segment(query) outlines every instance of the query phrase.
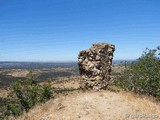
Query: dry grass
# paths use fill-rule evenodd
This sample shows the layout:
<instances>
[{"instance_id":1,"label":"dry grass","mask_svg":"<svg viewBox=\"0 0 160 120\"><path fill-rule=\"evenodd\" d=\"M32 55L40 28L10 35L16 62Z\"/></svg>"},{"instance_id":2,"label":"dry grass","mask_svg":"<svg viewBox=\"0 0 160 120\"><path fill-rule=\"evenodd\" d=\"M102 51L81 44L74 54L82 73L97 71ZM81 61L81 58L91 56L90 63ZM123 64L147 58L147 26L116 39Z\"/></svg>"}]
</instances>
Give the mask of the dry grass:
<instances>
[{"instance_id":1,"label":"dry grass","mask_svg":"<svg viewBox=\"0 0 160 120\"><path fill-rule=\"evenodd\" d=\"M16 119L17 120L112 120L116 119L123 120L128 119L127 117L126 119L126 114L143 114L141 113L150 114L160 114L160 109L158 104L143 97L137 98L137 95L131 94L133 93L122 92L116 93L107 91L93 92L84 92L78 91L80 92L75 91L77 92L71 92L69 95L65 96L58 96L57 98L53 99L52 99L46 103L41 105L38 105L31 110L23 116ZM15 120L14 118L11 119Z\"/></svg>"},{"instance_id":2,"label":"dry grass","mask_svg":"<svg viewBox=\"0 0 160 120\"><path fill-rule=\"evenodd\" d=\"M36 106L31 110L29 112L18 118L10 118L13 120L133 120L132 116L129 117L131 118L126 118L126 114L134 115L137 114L153 114L160 115L160 105L153 98L134 94L135 93L131 93L119 90L119 92L103 91L96 92L90 91L86 91L86 92L79 90L75 90L77 91L68 92L68 94L59 94L55 96L55 97L44 104L40 104ZM70 78L61 78L57 79L57 82L53 81L53 86L57 86L62 88L62 89L66 88L66 90L79 84L79 77L72 77ZM133 119L139 120L143 119L141 118L135 118ZM151 120L147 118L147 119L143 118L146 120ZM159 118L155 119L153 120L159 120Z\"/></svg>"},{"instance_id":3,"label":"dry grass","mask_svg":"<svg viewBox=\"0 0 160 120\"><path fill-rule=\"evenodd\" d=\"M153 99L155 98L134 94L135 93L126 92L116 88L110 88L111 91L98 91L100 92L86 91L86 92L79 90L74 90L79 88L79 84L80 80L79 76L72 76L70 77L62 77L54 79L51 83L52 83L52 87L68 92L65 95L63 91L61 94L56 94L52 99L47 102L43 104L39 104L37 105L27 113L26 112L23 116L16 118L12 117L11 120L139 120L143 120L139 118L132 119L134 118L126 118L126 114L134 115L137 114L155 114L160 116L160 104ZM3 97L7 95L8 91L2 89L0 93L0 97ZM119 68L115 68L115 71L119 70ZM144 120L151 120L149 119L145 119L144 117ZM155 119L153 120L159 120L159 118ZM61 69L58 70L62 71Z\"/></svg>"},{"instance_id":4,"label":"dry grass","mask_svg":"<svg viewBox=\"0 0 160 120\"><path fill-rule=\"evenodd\" d=\"M9 75L15 77L26 77L26 76L29 72L29 70L24 70L26 69L22 70L21 69L19 70L11 70L5 75Z\"/></svg>"}]
</instances>

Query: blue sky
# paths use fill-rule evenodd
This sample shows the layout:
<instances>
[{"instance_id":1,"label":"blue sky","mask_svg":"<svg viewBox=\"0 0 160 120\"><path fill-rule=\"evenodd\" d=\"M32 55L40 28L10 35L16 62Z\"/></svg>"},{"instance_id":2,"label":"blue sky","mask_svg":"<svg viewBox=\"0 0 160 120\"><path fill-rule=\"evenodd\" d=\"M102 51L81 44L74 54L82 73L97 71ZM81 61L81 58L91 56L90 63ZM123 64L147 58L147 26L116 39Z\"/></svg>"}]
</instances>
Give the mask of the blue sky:
<instances>
[{"instance_id":1,"label":"blue sky","mask_svg":"<svg viewBox=\"0 0 160 120\"><path fill-rule=\"evenodd\" d=\"M129 59L135 59L141 56L142 52L146 47L150 48L154 48L160 44L160 0L0 0L0 61L77 61L77 57L80 50L86 49L90 47L92 43L99 42L104 42L111 43L116 45L116 50L114 54L114 60Z\"/></svg>"}]
</instances>

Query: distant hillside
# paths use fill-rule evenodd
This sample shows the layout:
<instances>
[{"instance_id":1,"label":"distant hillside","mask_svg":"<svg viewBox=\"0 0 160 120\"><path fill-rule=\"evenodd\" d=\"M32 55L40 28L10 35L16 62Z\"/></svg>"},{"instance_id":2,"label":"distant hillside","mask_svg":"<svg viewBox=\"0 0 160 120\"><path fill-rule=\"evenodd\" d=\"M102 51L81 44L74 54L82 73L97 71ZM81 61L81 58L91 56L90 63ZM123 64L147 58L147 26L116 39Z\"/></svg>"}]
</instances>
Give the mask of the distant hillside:
<instances>
[{"instance_id":1,"label":"distant hillside","mask_svg":"<svg viewBox=\"0 0 160 120\"><path fill-rule=\"evenodd\" d=\"M41 68L59 68L57 67L66 68L76 68L78 67L76 62L56 62L58 63L54 62L0 62L0 68L11 69L29 69L27 68L32 69L38 68L36 69Z\"/></svg>"},{"instance_id":2,"label":"distant hillside","mask_svg":"<svg viewBox=\"0 0 160 120\"><path fill-rule=\"evenodd\" d=\"M5 69L32 69L47 68L59 68L57 67L66 68L78 68L78 66L77 62L11 62L5 61L3 62L4 61L0 62L0 68ZM123 64L125 62L129 63L135 60L113 60L113 64Z\"/></svg>"}]
</instances>

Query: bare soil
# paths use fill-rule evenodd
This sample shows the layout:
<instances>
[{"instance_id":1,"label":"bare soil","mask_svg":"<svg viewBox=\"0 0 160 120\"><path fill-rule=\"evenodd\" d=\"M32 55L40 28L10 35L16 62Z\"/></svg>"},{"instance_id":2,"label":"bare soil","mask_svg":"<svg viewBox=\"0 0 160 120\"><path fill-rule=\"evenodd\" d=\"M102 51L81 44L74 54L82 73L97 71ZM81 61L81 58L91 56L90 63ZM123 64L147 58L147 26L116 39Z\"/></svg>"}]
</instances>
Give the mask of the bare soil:
<instances>
[{"instance_id":1,"label":"bare soil","mask_svg":"<svg viewBox=\"0 0 160 120\"><path fill-rule=\"evenodd\" d=\"M68 91L67 90L71 89L75 89L79 88L79 78L71 77L69 78L60 78L53 82L53 86L59 88L66 91L62 93L60 94L56 94L56 96L47 102L43 104L40 104L36 106L31 110L29 112L18 118L12 118L10 119L17 120L152 120L150 119L159 120L160 118L160 107L159 103L155 102L152 98L144 96L136 95L137 94L122 91L118 92L112 92L107 90L105 91L81 91L83 90Z\"/></svg>"},{"instance_id":2,"label":"bare soil","mask_svg":"<svg viewBox=\"0 0 160 120\"><path fill-rule=\"evenodd\" d=\"M54 99L52 99L46 103L45 104L36 106L35 108L31 110L23 116L17 119L18 120L119 120L136 119L143 119L141 118L134 118L133 114L134 115L146 114L148 115L152 114L156 115L160 115L160 109L158 104L151 101L145 98L141 97L137 97L130 93L122 92L116 93L108 91L92 92L87 91L89 92L73 92L66 96L60 96ZM158 117L154 119L158 120Z\"/></svg>"}]
</instances>

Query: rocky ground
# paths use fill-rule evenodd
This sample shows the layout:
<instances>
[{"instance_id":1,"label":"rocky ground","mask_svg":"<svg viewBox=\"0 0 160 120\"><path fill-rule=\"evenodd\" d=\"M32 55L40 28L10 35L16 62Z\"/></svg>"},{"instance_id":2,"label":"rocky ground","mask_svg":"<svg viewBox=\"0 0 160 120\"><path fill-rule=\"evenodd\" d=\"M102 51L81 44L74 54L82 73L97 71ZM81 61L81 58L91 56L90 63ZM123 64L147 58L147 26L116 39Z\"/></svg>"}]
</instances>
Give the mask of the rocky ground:
<instances>
[{"instance_id":1,"label":"rocky ground","mask_svg":"<svg viewBox=\"0 0 160 120\"><path fill-rule=\"evenodd\" d=\"M139 120L151 120L151 119L155 120L159 120L160 118L160 103L156 102L154 98L143 96L137 95L133 93L128 93L113 87L112 86L110 90L96 91L83 91L79 89L79 87L80 77L73 74L70 75L72 76L67 77L63 77L53 78L51 83L54 88L56 92L54 92L53 98L47 102L43 104L40 104L36 106L27 113L26 112L23 116L16 118L9 118L12 120ZM113 66L113 75L115 75L125 69L124 67L117 66ZM7 96L8 91L4 89L0 89L0 97L4 97ZM23 71L17 71L16 69L16 72L12 72L12 77L13 75L17 77L17 74L20 75L24 76L24 74L18 74L22 72ZM48 70L43 70L43 74L44 72L48 73ZM57 68L56 70L52 70L53 72L57 72ZM7 74L11 74L10 70ZM62 70L58 69L61 73ZM63 69L63 71L66 71L66 69ZM67 70L67 71L71 72L68 69ZM25 74L27 73L26 71Z\"/></svg>"},{"instance_id":2,"label":"rocky ground","mask_svg":"<svg viewBox=\"0 0 160 120\"><path fill-rule=\"evenodd\" d=\"M52 82L53 86L57 91L57 93L55 93L53 98L44 104L40 104L36 106L31 110L29 112L18 118L10 118L13 120L144 120L152 120L150 119L159 120L160 118L160 104L154 101L153 98L148 97L144 96L136 95L132 93L125 92L121 90L118 92L113 92L108 90L104 91L85 91L79 90L79 77L70 77L66 78L61 78L57 79Z\"/></svg>"}]
</instances>

